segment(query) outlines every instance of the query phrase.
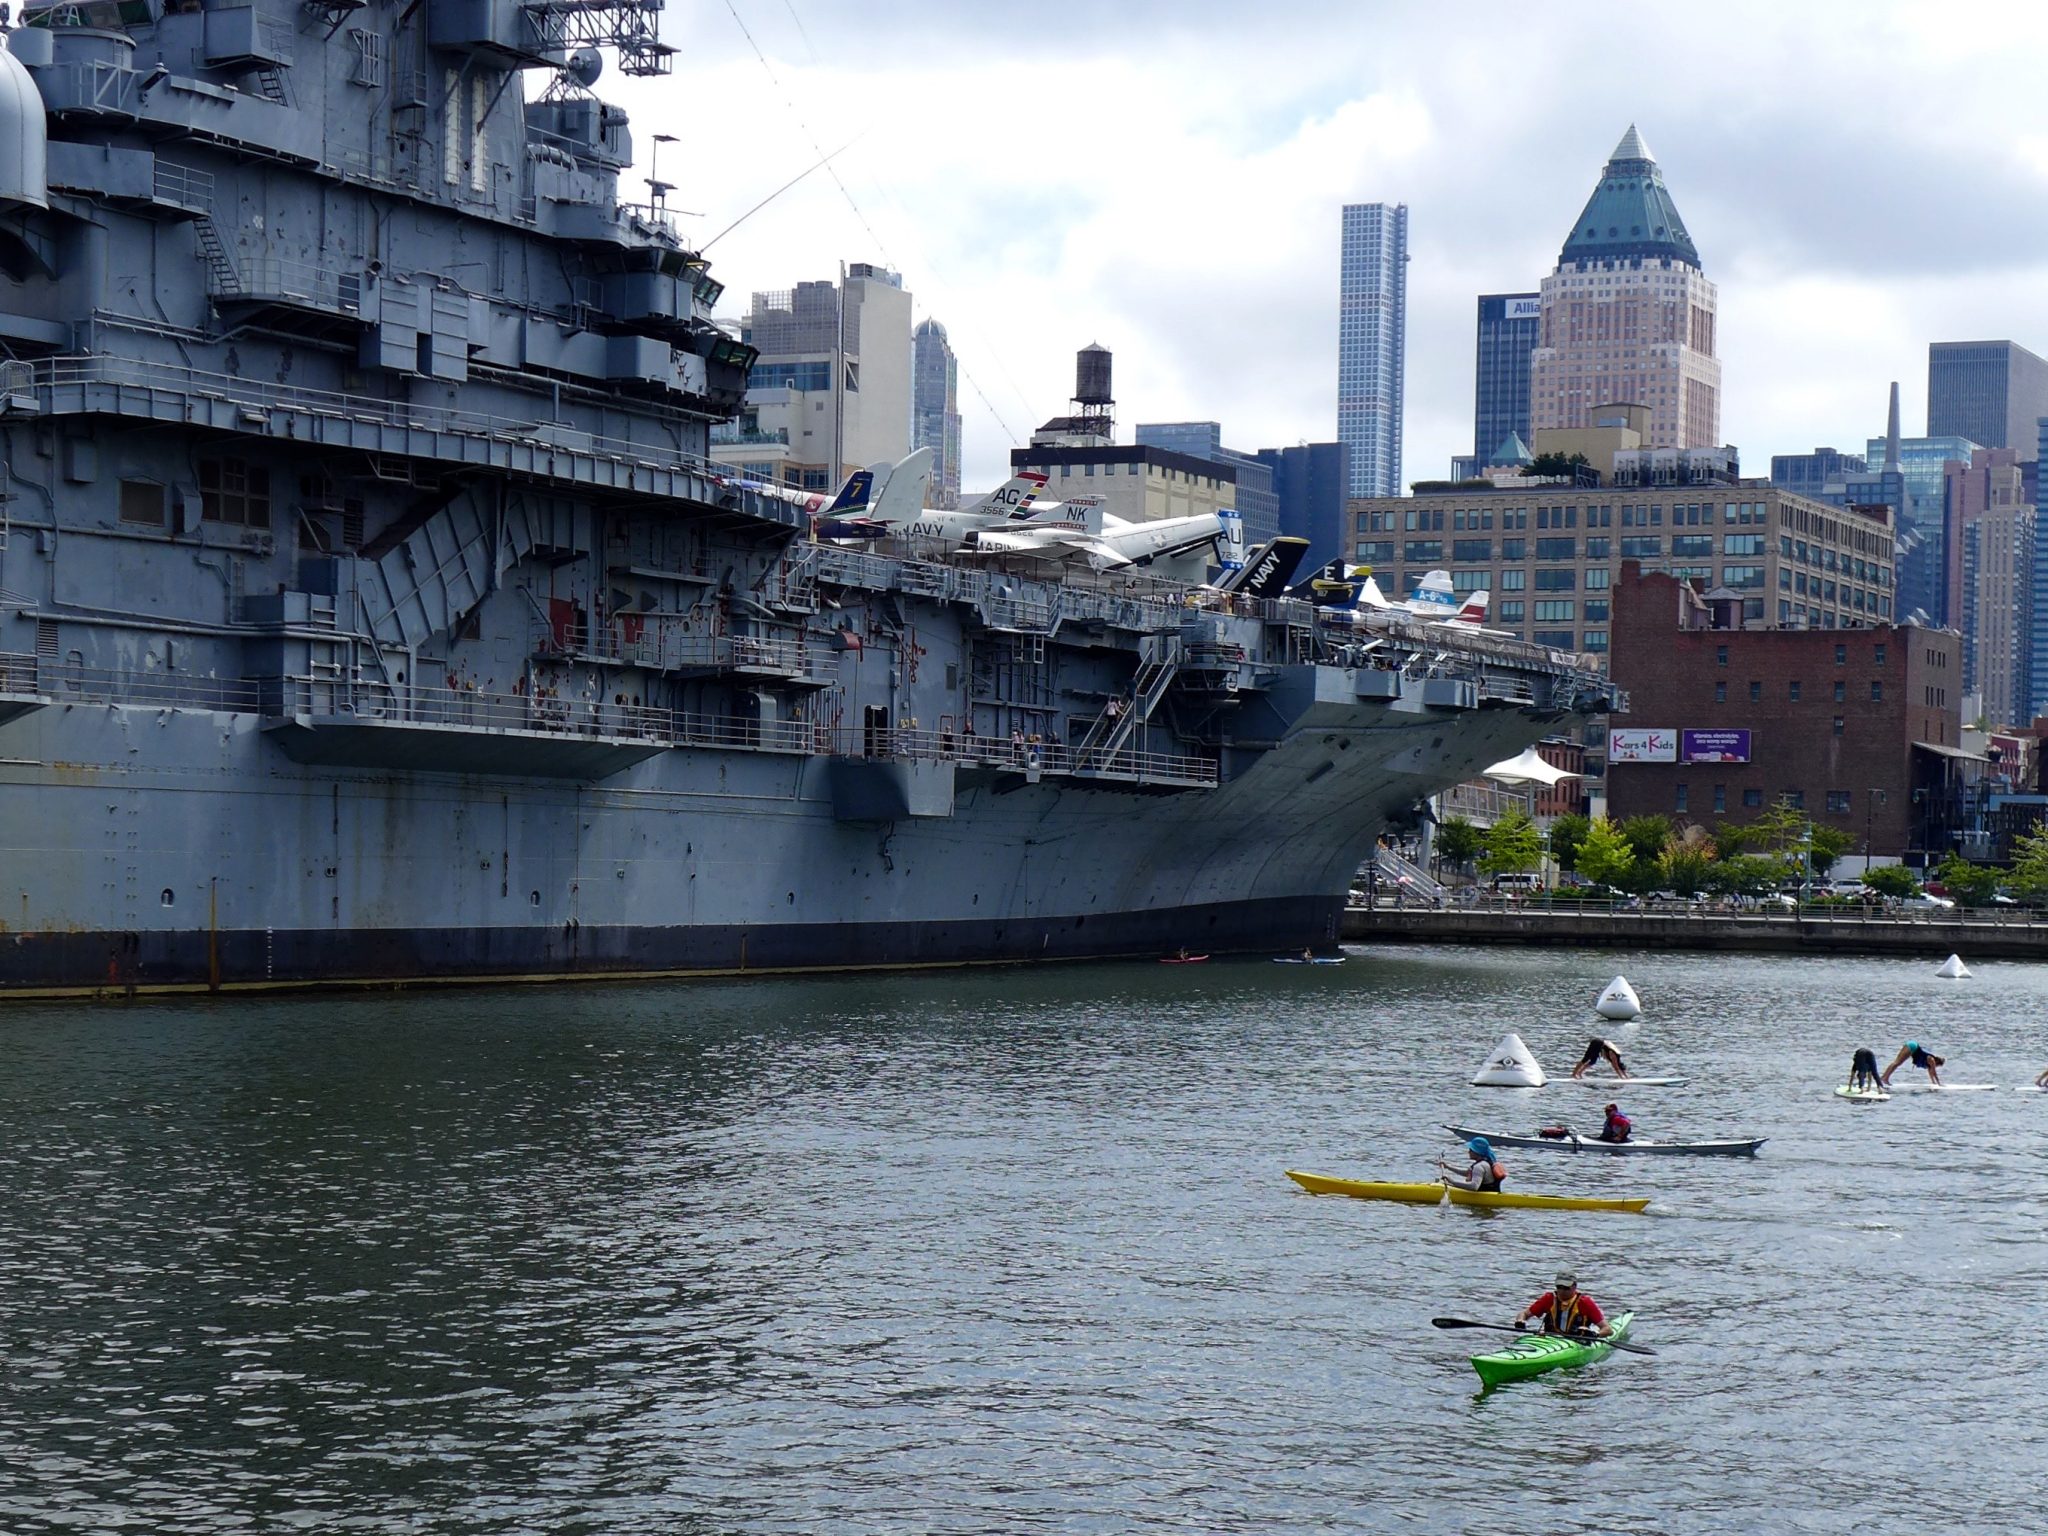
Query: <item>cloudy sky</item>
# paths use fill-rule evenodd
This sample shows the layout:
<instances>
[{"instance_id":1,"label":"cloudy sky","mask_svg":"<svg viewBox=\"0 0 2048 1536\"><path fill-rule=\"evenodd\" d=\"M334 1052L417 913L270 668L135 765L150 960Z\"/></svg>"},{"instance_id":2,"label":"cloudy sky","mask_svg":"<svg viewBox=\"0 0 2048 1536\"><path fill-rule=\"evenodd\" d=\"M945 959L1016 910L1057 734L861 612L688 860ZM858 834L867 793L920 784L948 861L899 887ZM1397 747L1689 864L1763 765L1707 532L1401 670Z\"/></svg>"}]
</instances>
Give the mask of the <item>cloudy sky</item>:
<instances>
[{"instance_id":1,"label":"cloudy sky","mask_svg":"<svg viewBox=\"0 0 2048 1536\"><path fill-rule=\"evenodd\" d=\"M959 352L967 488L990 486L1034 425L1066 407L1075 349L1095 339L1114 350L1118 422L1215 418L1241 449L1334 437L1339 206L1348 201L1407 202L1412 230L1404 480L1440 476L1471 443L1475 295L1535 288L1628 124L1640 126L1719 290L1725 436L1759 475L1773 452L1856 446L1883 429L1887 382L1901 380L1907 433L1923 431L1927 342L2008 337L2048 356L2048 129L2035 108L2048 49L2048 6L1723 1L1711 6L1614 9L1571 0L1536 19L1526 5L1050 0L1027 6L979 0L670 0L662 35L681 51L668 81L601 80L599 91L630 109L644 164L652 133L676 134L659 167L691 237L704 242L829 150L842 153L709 248L735 312L750 292L832 274L841 259L891 263Z\"/></svg>"}]
</instances>

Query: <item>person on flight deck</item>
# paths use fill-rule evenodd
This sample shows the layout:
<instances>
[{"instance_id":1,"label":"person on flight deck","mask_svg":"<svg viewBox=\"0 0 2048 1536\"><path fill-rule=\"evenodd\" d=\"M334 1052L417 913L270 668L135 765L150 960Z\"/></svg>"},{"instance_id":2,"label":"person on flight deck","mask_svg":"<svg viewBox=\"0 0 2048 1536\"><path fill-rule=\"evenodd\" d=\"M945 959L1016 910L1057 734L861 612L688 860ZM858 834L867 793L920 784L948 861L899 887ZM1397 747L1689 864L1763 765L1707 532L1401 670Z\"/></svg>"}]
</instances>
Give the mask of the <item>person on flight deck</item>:
<instances>
[{"instance_id":1,"label":"person on flight deck","mask_svg":"<svg viewBox=\"0 0 2048 1536\"><path fill-rule=\"evenodd\" d=\"M1582 1078L1590 1068L1598 1064L1604 1059L1612 1068L1617 1077L1626 1078L1629 1074L1617 1050L1611 1043L1600 1037L1594 1037L1589 1043L1582 1057L1570 1074L1573 1079Z\"/></svg>"},{"instance_id":2,"label":"person on flight deck","mask_svg":"<svg viewBox=\"0 0 2048 1536\"><path fill-rule=\"evenodd\" d=\"M1544 1333L1605 1336L1613 1331L1596 1302L1579 1292L1574 1274L1568 1270L1558 1273L1552 1290L1542 1294L1514 1319L1514 1327L1519 1331L1528 1320L1540 1317Z\"/></svg>"},{"instance_id":3,"label":"person on flight deck","mask_svg":"<svg viewBox=\"0 0 2048 1536\"><path fill-rule=\"evenodd\" d=\"M1881 1073L1875 1061L1874 1052L1867 1048L1859 1048L1854 1051L1848 1086L1853 1091L1875 1090L1881 1088Z\"/></svg>"},{"instance_id":4,"label":"person on flight deck","mask_svg":"<svg viewBox=\"0 0 2048 1536\"><path fill-rule=\"evenodd\" d=\"M1617 1104L1609 1103L1604 1107L1605 1121L1597 1138L1603 1142L1622 1143L1629 1141L1632 1129L1632 1125L1628 1117L1620 1111Z\"/></svg>"},{"instance_id":5,"label":"person on flight deck","mask_svg":"<svg viewBox=\"0 0 2048 1536\"><path fill-rule=\"evenodd\" d=\"M1485 1138L1475 1136L1466 1142L1466 1149L1473 1161L1461 1175L1454 1175L1445 1167L1444 1181L1477 1192L1499 1192L1507 1172L1505 1165L1498 1161L1490 1144ZM1439 1158L1439 1167L1445 1166Z\"/></svg>"},{"instance_id":6,"label":"person on flight deck","mask_svg":"<svg viewBox=\"0 0 2048 1536\"><path fill-rule=\"evenodd\" d=\"M1882 1074L1881 1085L1888 1087L1892 1076L1899 1066L1910 1060L1913 1065L1926 1071L1931 1084L1941 1086L1937 1068L1945 1062L1945 1058L1925 1051L1918 1041L1909 1041Z\"/></svg>"}]
</instances>

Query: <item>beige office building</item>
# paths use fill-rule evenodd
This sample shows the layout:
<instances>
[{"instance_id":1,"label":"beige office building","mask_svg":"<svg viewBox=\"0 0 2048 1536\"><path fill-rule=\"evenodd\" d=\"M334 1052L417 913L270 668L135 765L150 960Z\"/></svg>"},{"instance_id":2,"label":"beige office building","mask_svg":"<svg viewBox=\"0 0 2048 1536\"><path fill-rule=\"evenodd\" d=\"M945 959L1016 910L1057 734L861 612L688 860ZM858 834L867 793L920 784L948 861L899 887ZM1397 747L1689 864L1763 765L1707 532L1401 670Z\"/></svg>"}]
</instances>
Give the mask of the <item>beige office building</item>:
<instances>
[{"instance_id":1,"label":"beige office building","mask_svg":"<svg viewBox=\"0 0 2048 1536\"><path fill-rule=\"evenodd\" d=\"M1562 248L1558 266L1540 285L1540 335L1531 357L1531 430L1584 428L1596 410L1615 401L1638 402L1649 409L1645 445L1675 450L1719 445L1721 370L1716 347L1717 289L1701 270L1699 256L1646 145L1632 125L1603 170L1599 184Z\"/></svg>"},{"instance_id":2,"label":"beige office building","mask_svg":"<svg viewBox=\"0 0 2048 1536\"><path fill-rule=\"evenodd\" d=\"M1369 566L1389 598L1406 597L1429 570L1447 570L1458 593L1490 592L1488 626L1558 649L1604 656L1610 646L1610 589L1622 560L1695 582L1703 593L1737 601L1745 627L1849 628L1892 622L1893 533L1888 508L1835 508L1755 480L1726 483L1581 486L1556 483L1492 489L1462 488L1401 498L1359 498L1348 503L1349 555L1354 563ZM1623 463L1655 462L1648 451Z\"/></svg>"}]
</instances>

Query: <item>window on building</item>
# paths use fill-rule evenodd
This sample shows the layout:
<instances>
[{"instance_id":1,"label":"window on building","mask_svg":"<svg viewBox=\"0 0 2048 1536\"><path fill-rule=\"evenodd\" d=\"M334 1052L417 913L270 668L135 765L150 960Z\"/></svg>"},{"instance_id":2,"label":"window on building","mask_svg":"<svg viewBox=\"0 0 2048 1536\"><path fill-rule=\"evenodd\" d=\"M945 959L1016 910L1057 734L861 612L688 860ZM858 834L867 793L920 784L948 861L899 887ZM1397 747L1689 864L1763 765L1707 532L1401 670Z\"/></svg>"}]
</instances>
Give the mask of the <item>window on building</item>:
<instances>
[{"instance_id":1,"label":"window on building","mask_svg":"<svg viewBox=\"0 0 2048 1536\"><path fill-rule=\"evenodd\" d=\"M1883 684L1879 681L1872 681L1870 685L1870 696L1872 702L1881 702L1883 698Z\"/></svg>"},{"instance_id":2,"label":"window on building","mask_svg":"<svg viewBox=\"0 0 2048 1536\"><path fill-rule=\"evenodd\" d=\"M1655 560L1662 558L1662 539L1658 536L1639 536L1621 538L1621 557L1625 559Z\"/></svg>"},{"instance_id":3,"label":"window on building","mask_svg":"<svg viewBox=\"0 0 2048 1536\"><path fill-rule=\"evenodd\" d=\"M1587 622L1606 622L1610 616L1610 602L1605 599L1589 599L1584 603L1583 616Z\"/></svg>"},{"instance_id":4,"label":"window on building","mask_svg":"<svg viewBox=\"0 0 2048 1536\"><path fill-rule=\"evenodd\" d=\"M1576 603L1572 600L1536 600L1533 616L1537 623L1573 622L1576 617Z\"/></svg>"},{"instance_id":5,"label":"window on building","mask_svg":"<svg viewBox=\"0 0 2048 1536\"><path fill-rule=\"evenodd\" d=\"M1749 684L1749 697L1752 702L1761 702L1763 684L1757 680L1752 680Z\"/></svg>"},{"instance_id":6,"label":"window on building","mask_svg":"<svg viewBox=\"0 0 2048 1536\"><path fill-rule=\"evenodd\" d=\"M1833 684L1833 702L1846 702L1846 682L1838 680Z\"/></svg>"},{"instance_id":7,"label":"window on building","mask_svg":"<svg viewBox=\"0 0 2048 1536\"><path fill-rule=\"evenodd\" d=\"M1713 803L1712 808L1715 813L1723 813L1727 810L1726 785L1716 784L1713 788Z\"/></svg>"},{"instance_id":8,"label":"window on building","mask_svg":"<svg viewBox=\"0 0 2048 1536\"><path fill-rule=\"evenodd\" d=\"M1585 587L1588 591L1609 589L1611 584L1611 571L1605 568L1596 568L1585 571Z\"/></svg>"},{"instance_id":9,"label":"window on building","mask_svg":"<svg viewBox=\"0 0 2048 1536\"><path fill-rule=\"evenodd\" d=\"M1519 569L1501 571L1500 576L1500 586L1502 591L1523 591L1527 586L1527 572Z\"/></svg>"},{"instance_id":10,"label":"window on building","mask_svg":"<svg viewBox=\"0 0 2048 1536\"><path fill-rule=\"evenodd\" d=\"M1744 788L1742 795L1742 803L1745 808L1755 808L1760 807L1762 798L1760 788Z\"/></svg>"},{"instance_id":11,"label":"window on building","mask_svg":"<svg viewBox=\"0 0 2048 1536\"><path fill-rule=\"evenodd\" d=\"M1765 536L1754 533L1723 534L1722 540L1724 556L1762 556L1765 552Z\"/></svg>"},{"instance_id":12,"label":"window on building","mask_svg":"<svg viewBox=\"0 0 2048 1536\"><path fill-rule=\"evenodd\" d=\"M1523 600L1504 600L1499 604L1497 616L1502 622L1520 624L1525 616L1525 604Z\"/></svg>"},{"instance_id":13,"label":"window on building","mask_svg":"<svg viewBox=\"0 0 2048 1536\"><path fill-rule=\"evenodd\" d=\"M1536 542L1536 558L1540 561L1569 561L1577 558L1577 540L1570 538L1538 538Z\"/></svg>"},{"instance_id":14,"label":"window on building","mask_svg":"<svg viewBox=\"0 0 2048 1536\"><path fill-rule=\"evenodd\" d=\"M1792 679L1788 684L1788 701L1797 702L1801 700L1801 681Z\"/></svg>"},{"instance_id":15,"label":"window on building","mask_svg":"<svg viewBox=\"0 0 2048 1536\"><path fill-rule=\"evenodd\" d=\"M1804 809L1804 797L1803 790L1797 789L1786 790L1783 798L1792 809Z\"/></svg>"},{"instance_id":16,"label":"window on building","mask_svg":"<svg viewBox=\"0 0 2048 1536\"><path fill-rule=\"evenodd\" d=\"M1501 543L1501 559L1505 562L1519 562L1526 558L1527 540L1520 538L1504 538Z\"/></svg>"},{"instance_id":17,"label":"window on building","mask_svg":"<svg viewBox=\"0 0 2048 1536\"><path fill-rule=\"evenodd\" d=\"M1716 645L1716 665L1726 667L1729 662L1729 648L1726 644Z\"/></svg>"},{"instance_id":18,"label":"window on building","mask_svg":"<svg viewBox=\"0 0 2048 1536\"><path fill-rule=\"evenodd\" d=\"M1826 812L1833 814L1845 814L1851 812L1851 790L1830 790L1826 791Z\"/></svg>"},{"instance_id":19,"label":"window on building","mask_svg":"<svg viewBox=\"0 0 2048 1536\"><path fill-rule=\"evenodd\" d=\"M1723 585L1738 589L1756 588L1763 586L1764 568L1760 566L1746 565L1728 565L1723 567L1721 581Z\"/></svg>"},{"instance_id":20,"label":"window on building","mask_svg":"<svg viewBox=\"0 0 2048 1536\"><path fill-rule=\"evenodd\" d=\"M1882 642L1874 645L1874 665L1881 667L1886 664L1886 646Z\"/></svg>"},{"instance_id":21,"label":"window on building","mask_svg":"<svg viewBox=\"0 0 2048 1536\"><path fill-rule=\"evenodd\" d=\"M1674 786L1674 810L1681 813L1688 811L1688 785L1681 783Z\"/></svg>"},{"instance_id":22,"label":"window on building","mask_svg":"<svg viewBox=\"0 0 2048 1536\"><path fill-rule=\"evenodd\" d=\"M1725 681L1717 681L1714 686L1714 702L1719 703L1725 703L1727 699L1727 685Z\"/></svg>"},{"instance_id":23,"label":"window on building","mask_svg":"<svg viewBox=\"0 0 2048 1536\"><path fill-rule=\"evenodd\" d=\"M1535 629L1532 633L1532 641L1536 644L1562 650L1571 650L1576 648L1575 632L1569 629L1557 630Z\"/></svg>"},{"instance_id":24,"label":"window on building","mask_svg":"<svg viewBox=\"0 0 2048 1536\"><path fill-rule=\"evenodd\" d=\"M1491 561L1493 545L1491 539L1460 539L1453 542L1453 560L1463 563L1485 563Z\"/></svg>"},{"instance_id":25,"label":"window on building","mask_svg":"<svg viewBox=\"0 0 2048 1536\"><path fill-rule=\"evenodd\" d=\"M1589 560L1605 560L1611 558L1612 538L1605 536L1588 537L1585 543L1585 557Z\"/></svg>"},{"instance_id":26,"label":"window on building","mask_svg":"<svg viewBox=\"0 0 2048 1536\"><path fill-rule=\"evenodd\" d=\"M165 523L165 487L157 481L138 479L122 479L119 485L118 518L124 524L162 527Z\"/></svg>"},{"instance_id":27,"label":"window on building","mask_svg":"<svg viewBox=\"0 0 2048 1536\"><path fill-rule=\"evenodd\" d=\"M1416 540L1406 542L1403 551L1403 558L1406 562L1415 563L1440 562L1443 558L1443 540Z\"/></svg>"},{"instance_id":28,"label":"window on building","mask_svg":"<svg viewBox=\"0 0 2048 1536\"><path fill-rule=\"evenodd\" d=\"M1570 569L1540 569L1535 572L1534 586L1537 591L1575 591L1577 572Z\"/></svg>"},{"instance_id":29,"label":"window on building","mask_svg":"<svg viewBox=\"0 0 2048 1536\"><path fill-rule=\"evenodd\" d=\"M236 458L201 459L198 469L202 506L202 520L236 526L267 529L270 525L270 494L268 468Z\"/></svg>"},{"instance_id":30,"label":"window on building","mask_svg":"<svg viewBox=\"0 0 2048 1536\"><path fill-rule=\"evenodd\" d=\"M1391 563L1395 560L1396 546L1392 540L1385 541L1359 541L1355 547L1355 557L1358 562L1372 564L1384 564Z\"/></svg>"},{"instance_id":31,"label":"window on building","mask_svg":"<svg viewBox=\"0 0 2048 1536\"><path fill-rule=\"evenodd\" d=\"M1847 645L1838 643L1834 648L1834 661L1838 667L1846 664Z\"/></svg>"},{"instance_id":32,"label":"window on building","mask_svg":"<svg viewBox=\"0 0 2048 1536\"><path fill-rule=\"evenodd\" d=\"M1606 652L1609 648L1609 631L1602 629L1587 629L1583 636L1582 649L1588 652Z\"/></svg>"},{"instance_id":33,"label":"window on building","mask_svg":"<svg viewBox=\"0 0 2048 1536\"><path fill-rule=\"evenodd\" d=\"M1711 557L1713 553L1713 539L1711 535L1672 535L1671 551L1673 558L1688 558Z\"/></svg>"}]
</instances>

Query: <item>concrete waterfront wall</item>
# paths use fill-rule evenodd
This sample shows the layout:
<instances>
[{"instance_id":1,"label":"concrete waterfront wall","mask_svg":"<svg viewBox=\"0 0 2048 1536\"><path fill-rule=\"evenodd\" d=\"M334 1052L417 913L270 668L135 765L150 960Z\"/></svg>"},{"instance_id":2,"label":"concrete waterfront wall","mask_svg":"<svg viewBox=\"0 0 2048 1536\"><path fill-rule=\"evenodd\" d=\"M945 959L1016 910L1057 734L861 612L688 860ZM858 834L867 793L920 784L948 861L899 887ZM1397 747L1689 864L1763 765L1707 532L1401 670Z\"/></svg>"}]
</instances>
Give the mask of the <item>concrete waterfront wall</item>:
<instances>
[{"instance_id":1,"label":"concrete waterfront wall","mask_svg":"<svg viewBox=\"0 0 2048 1536\"><path fill-rule=\"evenodd\" d=\"M1868 916L1851 913L1758 913L1574 910L1524 906L1470 910L1380 907L1347 909L1342 930L1346 942L1441 943L1832 954L1961 955L1968 961L1990 958L2048 960L2048 920L2015 914Z\"/></svg>"}]
</instances>

